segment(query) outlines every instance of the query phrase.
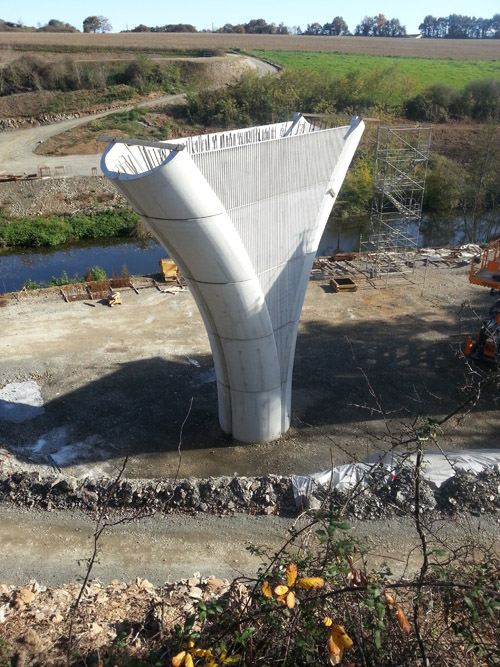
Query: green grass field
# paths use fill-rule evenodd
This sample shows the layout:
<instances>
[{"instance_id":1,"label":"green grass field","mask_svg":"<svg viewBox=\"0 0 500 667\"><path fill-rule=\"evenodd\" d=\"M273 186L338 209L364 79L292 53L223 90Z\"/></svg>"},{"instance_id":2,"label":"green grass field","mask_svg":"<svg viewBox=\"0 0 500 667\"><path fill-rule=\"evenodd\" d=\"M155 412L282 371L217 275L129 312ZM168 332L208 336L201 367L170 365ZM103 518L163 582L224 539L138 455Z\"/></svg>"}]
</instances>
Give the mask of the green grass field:
<instances>
[{"instance_id":1,"label":"green grass field","mask_svg":"<svg viewBox=\"0 0 500 667\"><path fill-rule=\"evenodd\" d=\"M390 69L396 67L402 75L409 75L423 87L437 83L441 83L460 90L464 88L469 82L479 79L500 79L500 60L451 60L419 58L410 58L394 56L378 56L372 55L293 51L280 51L254 50L252 55L292 70L309 69L321 72L342 76L354 71L359 71L365 74L377 71Z\"/></svg>"}]
</instances>

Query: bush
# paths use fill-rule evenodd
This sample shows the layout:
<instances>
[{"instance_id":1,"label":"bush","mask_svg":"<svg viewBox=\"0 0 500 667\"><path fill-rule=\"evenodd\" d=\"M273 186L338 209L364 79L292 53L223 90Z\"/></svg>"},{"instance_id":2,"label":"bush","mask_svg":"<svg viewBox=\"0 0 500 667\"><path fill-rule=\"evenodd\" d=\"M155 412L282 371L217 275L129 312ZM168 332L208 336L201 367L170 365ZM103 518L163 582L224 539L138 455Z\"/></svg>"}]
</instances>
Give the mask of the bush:
<instances>
[{"instance_id":1,"label":"bush","mask_svg":"<svg viewBox=\"0 0 500 667\"><path fill-rule=\"evenodd\" d=\"M339 198L334 209L334 214L349 215L360 215L368 211L371 203L373 187L373 177L374 165L373 152L360 148L357 153L350 168L347 173L339 194Z\"/></svg>"},{"instance_id":2,"label":"bush","mask_svg":"<svg viewBox=\"0 0 500 667\"><path fill-rule=\"evenodd\" d=\"M40 285L35 281L32 281L31 278L27 278L29 279L23 284L23 289L30 290L36 290L40 289Z\"/></svg>"},{"instance_id":3,"label":"bush","mask_svg":"<svg viewBox=\"0 0 500 667\"><path fill-rule=\"evenodd\" d=\"M495 628L500 620L500 601L498 597L498 559L491 551L482 552L483 561L454 563L456 556L426 542L427 556L430 566L414 576L397 581L386 564L372 570L365 567L368 553L366 544L350 534L350 524L327 509L326 504L309 523L291 530L291 537L282 549L269 558L266 549L252 551L263 556L264 562L254 586L243 595L235 585L224 598L198 603L196 610L175 628L172 664L188 664L180 661L186 654L205 659L205 664L278 665L285 667L332 664L383 665L459 664L463 665L496 664L500 657ZM470 557L471 545L463 545Z\"/></svg>"},{"instance_id":4,"label":"bush","mask_svg":"<svg viewBox=\"0 0 500 667\"><path fill-rule=\"evenodd\" d=\"M71 216L52 216L45 218L17 218L9 219L0 217L0 246L23 247L31 247L54 246L81 239L93 239L113 237L133 236L138 222L138 216L131 210L110 210L87 216L83 215Z\"/></svg>"},{"instance_id":5,"label":"bush","mask_svg":"<svg viewBox=\"0 0 500 667\"><path fill-rule=\"evenodd\" d=\"M459 115L461 107L461 96L460 92L451 87L440 84L435 84L427 88L414 98L409 100L406 105L406 116L411 119L416 120L424 120L434 122L445 122L451 118Z\"/></svg>"},{"instance_id":6,"label":"bush","mask_svg":"<svg viewBox=\"0 0 500 667\"><path fill-rule=\"evenodd\" d=\"M466 86L463 95L463 107L467 114L474 119L480 121L489 119L498 118L500 111L500 81L496 80L478 80L472 82Z\"/></svg>"},{"instance_id":7,"label":"bush","mask_svg":"<svg viewBox=\"0 0 500 667\"><path fill-rule=\"evenodd\" d=\"M64 269L60 278L52 277L52 279L44 284L44 287L59 286L78 283L83 282L82 277L75 273L73 277L74 278L70 278Z\"/></svg>"},{"instance_id":8,"label":"bush","mask_svg":"<svg viewBox=\"0 0 500 667\"><path fill-rule=\"evenodd\" d=\"M105 270L100 267L96 265L88 268L86 274L85 279L87 282L92 281L101 281L107 279L107 275Z\"/></svg>"},{"instance_id":9,"label":"bush","mask_svg":"<svg viewBox=\"0 0 500 667\"><path fill-rule=\"evenodd\" d=\"M461 200L465 186L467 178L465 171L459 164L439 155L433 155L429 161L426 183L424 207L427 212L440 214L457 209Z\"/></svg>"},{"instance_id":10,"label":"bush","mask_svg":"<svg viewBox=\"0 0 500 667\"><path fill-rule=\"evenodd\" d=\"M41 91L42 90L67 92L81 90L97 90L106 89L110 90L118 86L131 88L144 94L152 90L170 90L177 89L180 83L178 66L169 64L163 67L147 56L139 55L136 60L119 62L93 61L83 62L69 56L53 60L47 60L41 56L23 55L0 68L0 95L10 95L15 93ZM118 95L117 99L127 99L124 92L119 94L115 91L114 95Z\"/></svg>"}]
</instances>

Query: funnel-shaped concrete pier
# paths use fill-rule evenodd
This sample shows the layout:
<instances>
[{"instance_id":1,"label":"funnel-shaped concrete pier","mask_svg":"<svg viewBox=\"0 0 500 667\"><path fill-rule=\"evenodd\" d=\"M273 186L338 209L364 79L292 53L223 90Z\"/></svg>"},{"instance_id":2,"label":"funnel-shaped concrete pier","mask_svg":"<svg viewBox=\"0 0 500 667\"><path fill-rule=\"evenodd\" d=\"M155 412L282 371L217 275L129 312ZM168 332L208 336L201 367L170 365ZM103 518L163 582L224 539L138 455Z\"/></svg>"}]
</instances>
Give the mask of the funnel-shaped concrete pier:
<instances>
[{"instance_id":1,"label":"funnel-shaped concrete pier","mask_svg":"<svg viewBox=\"0 0 500 667\"><path fill-rule=\"evenodd\" d=\"M289 429L291 402L291 382L298 323L313 261L326 223L364 128L360 118L353 118L349 126L330 129L318 129L297 113L293 120L288 122L156 143L119 139L110 144L103 154L101 168L131 204L182 271L201 312L211 345L217 377L220 423L224 431L244 442L266 442L277 438Z\"/></svg>"}]
</instances>

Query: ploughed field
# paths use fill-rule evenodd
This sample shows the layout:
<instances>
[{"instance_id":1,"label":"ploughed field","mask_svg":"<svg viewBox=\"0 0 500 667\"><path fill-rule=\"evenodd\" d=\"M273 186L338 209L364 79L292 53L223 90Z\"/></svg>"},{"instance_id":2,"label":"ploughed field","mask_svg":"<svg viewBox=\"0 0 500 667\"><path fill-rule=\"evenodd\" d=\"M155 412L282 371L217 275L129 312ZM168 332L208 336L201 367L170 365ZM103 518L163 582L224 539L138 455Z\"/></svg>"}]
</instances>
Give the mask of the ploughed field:
<instances>
[{"instance_id":1,"label":"ploughed field","mask_svg":"<svg viewBox=\"0 0 500 667\"><path fill-rule=\"evenodd\" d=\"M54 50L69 51L73 50L107 51L111 50L168 51L179 49L191 50L198 49L235 49L252 50L259 49L281 51L299 51L427 58L436 58L460 60L500 60L500 40L474 40L393 38L341 37L324 37L284 35L253 35L194 33L118 33L114 34L52 33L13 33L5 32L0 34L0 49L24 49L32 47L42 50Z\"/></svg>"}]
</instances>

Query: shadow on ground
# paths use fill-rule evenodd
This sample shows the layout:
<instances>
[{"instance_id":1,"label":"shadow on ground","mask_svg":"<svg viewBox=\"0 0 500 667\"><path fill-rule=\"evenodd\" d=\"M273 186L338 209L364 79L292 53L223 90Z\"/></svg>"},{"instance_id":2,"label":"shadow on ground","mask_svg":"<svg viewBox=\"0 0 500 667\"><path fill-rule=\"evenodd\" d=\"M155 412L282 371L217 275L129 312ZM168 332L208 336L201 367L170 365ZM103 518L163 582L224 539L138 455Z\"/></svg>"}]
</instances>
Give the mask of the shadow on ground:
<instances>
[{"instance_id":1,"label":"shadow on ground","mask_svg":"<svg viewBox=\"0 0 500 667\"><path fill-rule=\"evenodd\" d=\"M328 451L334 449L336 461L360 458L381 446L385 425L379 410L380 405L393 426L419 415L440 418L454 410L466 397L461 390L467 376L466 364L459 353L461 340L457 327L457 313L452 309L434 314L430 303L429 311L420 314L404 313L376 322L359 318L335 324L311 321L303 325L297 341L293 390L294 426L287 436L269 445L240 445L222 432L218 424L215 376L210 355L199 356L196 363L159 357L120 364L119 370L46 403L44 414L20 424L0 422L1 441L21 460L64 468L79 462L100 461L120 457L150 455L147 474L155 476L155 455L177 455L182 423L182 452L196 452L202 470L204 457L217 456L220 469L246 457L245 474L261 474L262 469L275 472L285 458L294 471L328 467ZM492 396L486 394L464 424L456 426L453 448L490 447L496 444L495 414L485 422L483 414L499 409ZM472 311L467 311L464 326L469 330L476 325ZM214 474L215 464L204 474Z\"/></svg>"}]
</instances>

